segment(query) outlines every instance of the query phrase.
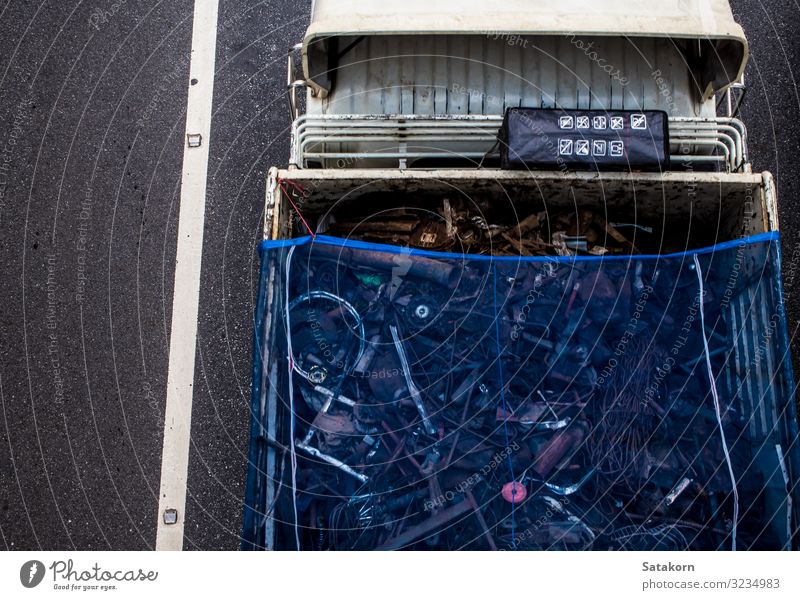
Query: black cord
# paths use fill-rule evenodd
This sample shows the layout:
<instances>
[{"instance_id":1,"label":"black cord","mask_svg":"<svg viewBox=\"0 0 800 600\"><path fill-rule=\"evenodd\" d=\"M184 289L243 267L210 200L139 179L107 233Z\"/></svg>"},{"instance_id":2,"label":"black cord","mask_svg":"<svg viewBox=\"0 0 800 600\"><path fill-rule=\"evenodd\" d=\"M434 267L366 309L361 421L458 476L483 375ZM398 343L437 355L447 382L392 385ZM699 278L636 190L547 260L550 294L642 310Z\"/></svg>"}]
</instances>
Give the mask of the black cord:
<instances>
[{"instance_id":1,"label":"black cord","mask_svg":"<svg viewBox=\"0 0 800 600\"><path fill-rule=\"evenodd\" d=\"M478 169L482 168L484 162L489 155L493 153L495 149L499 147L500 141L498 137L493 145L482 158L478 165Z\"/></svg>"}]
</instances>

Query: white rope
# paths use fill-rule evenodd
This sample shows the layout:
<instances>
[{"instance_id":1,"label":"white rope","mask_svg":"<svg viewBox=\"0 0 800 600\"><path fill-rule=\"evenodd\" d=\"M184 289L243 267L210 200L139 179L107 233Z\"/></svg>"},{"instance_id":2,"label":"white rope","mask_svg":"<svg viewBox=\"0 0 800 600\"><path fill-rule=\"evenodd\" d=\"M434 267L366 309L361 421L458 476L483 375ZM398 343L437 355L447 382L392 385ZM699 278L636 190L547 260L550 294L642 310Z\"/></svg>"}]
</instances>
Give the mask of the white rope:
<instances>
[{"instance_id":1,"label":"white rope","mask_svg":"<svg viewBox=\"0 0 800 600\"><path fill-rule=\"evenodd\" d=\"M787 494L787 541L783 548L786 550L791 550L792 528L793 503L791 492L790 480L781 444L776 444L775 447L781 471L784 481Z\"/></svg>"},{"instance_id":2,"label":"white rope","mask_svg":"<svg viewBox=\"0 0 800 600\"><path fill-rule=\"evenodd\" d=\"M288 389L290 413L290 442L292 493L292 499L294 515L294 527L296 547L300 551L299 521L296 496L297 492L297 458L295 444L295 417L293 375L293 356L291 336L291 325L289 312L290 280L290 272L291 260L296 247L292 246L287 253L286 266L286 277L285 284L286 288L285 301L285 322L288 359Z\"/></svg>"},{"instance_id":3,"label":"white rope","mask_svg":"<svg viewBox=\"0 0 800 600\"><path fill-rule=\"evenodd\" d=\"M701 321L702 335L703 339L706 363L714 404L716 417L719 427L723 449L731 481L734 500L734 509L732 529L732 551L736 550L737 527L739 515L739 499L737 485L722 422L720 403L716 387L715 378L712 369L708 341L706 335L704 312L704 286L700 263L696 253L694 256L694 263L697 274L699 286L699 302Z\"/></svg>"}]
</instances>

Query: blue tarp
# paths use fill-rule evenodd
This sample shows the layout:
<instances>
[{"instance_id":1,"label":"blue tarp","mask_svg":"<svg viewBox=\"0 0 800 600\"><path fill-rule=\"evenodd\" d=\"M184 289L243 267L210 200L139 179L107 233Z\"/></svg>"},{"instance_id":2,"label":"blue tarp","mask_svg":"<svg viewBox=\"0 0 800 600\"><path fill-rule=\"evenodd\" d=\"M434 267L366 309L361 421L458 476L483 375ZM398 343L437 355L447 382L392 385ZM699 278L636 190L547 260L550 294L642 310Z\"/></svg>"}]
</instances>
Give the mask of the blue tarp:
<instances>
[{"instance_id":1,"label":"blue tarp","mask_svg":"<svg viewBox=\"0 0 800 600\"><path fill-rule=\"evenodd\" d=\"M251 443L242 548L325 549L776 549L797 547L795 503L798 456L796 408L780 277L780 241L775 232L664 256L495 257L433 252L320 236L261 243L262 270L255 322ZM269 399L276 410L275 440L266 435ZM275 540L267 544L265 524L271 520ZM274 467L267 469L267 447L274 448ZM277 368L262 364L266 349ZM266 505L269 486L276 492L271 506ZM267 295L270 274L276 283Z\"/></svg>"}]
</instances>

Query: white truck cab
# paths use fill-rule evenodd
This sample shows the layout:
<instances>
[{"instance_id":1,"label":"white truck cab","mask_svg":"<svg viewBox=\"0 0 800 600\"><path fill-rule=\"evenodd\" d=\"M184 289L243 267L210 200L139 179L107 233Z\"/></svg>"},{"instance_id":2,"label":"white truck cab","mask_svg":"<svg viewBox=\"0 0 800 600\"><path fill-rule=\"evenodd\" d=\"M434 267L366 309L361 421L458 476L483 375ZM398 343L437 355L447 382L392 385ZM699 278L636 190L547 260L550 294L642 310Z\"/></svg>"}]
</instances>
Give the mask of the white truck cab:
<instances>
[{"instance_id":1,"label":"white truck cab","mask_svg":"<svg viewBox=\"0 0 800 600\"><path fill-rule=\"evenodd\" d=\"M680 157L679 164L716 163L728 171L746 171L746 134L742 122L734 118L733 91L740 87L748 52L747 41L726 0L612 1L587 3L579 0L531 2L514 0L490 7L476 0L427 2L392 0L387 2L319 0L314 4L310 26L302 43L294 49L302 56L302 74L296 74L290 55L289 79L294 137L290 166L305 168L315 166L357 168L384 166L436 166L456 157L479 161L494 144L496 131L508 107L617 110L663 110L669 115L673 155ZM305 87L305 114L301 115L293 92Z\"/></svg>"}]
</instances>

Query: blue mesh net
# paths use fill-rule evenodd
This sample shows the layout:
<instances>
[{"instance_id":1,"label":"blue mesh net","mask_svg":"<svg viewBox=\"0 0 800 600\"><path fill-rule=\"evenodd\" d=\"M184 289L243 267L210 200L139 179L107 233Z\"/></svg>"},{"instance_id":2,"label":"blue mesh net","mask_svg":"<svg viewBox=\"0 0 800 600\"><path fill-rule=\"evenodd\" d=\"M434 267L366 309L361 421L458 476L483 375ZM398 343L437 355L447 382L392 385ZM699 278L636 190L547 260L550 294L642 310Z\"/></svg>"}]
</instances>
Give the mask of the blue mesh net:
<instances>
[{"instance_id":1,"label":"blue mesh net","mask_svg":"<svg viewBox=\"0 0 800 600\"><path fill-rule=\"evenodd\" d=\"M322 237L263 243L261 286L256 324L252 434L244 534L246 548L321 549L775 549L796 547L795 476L798 467L796 413L780 281L780 248L777 234L765 234L677 255L610 257L492 257L430 252Z\"/></svg>"}]
</instances>

